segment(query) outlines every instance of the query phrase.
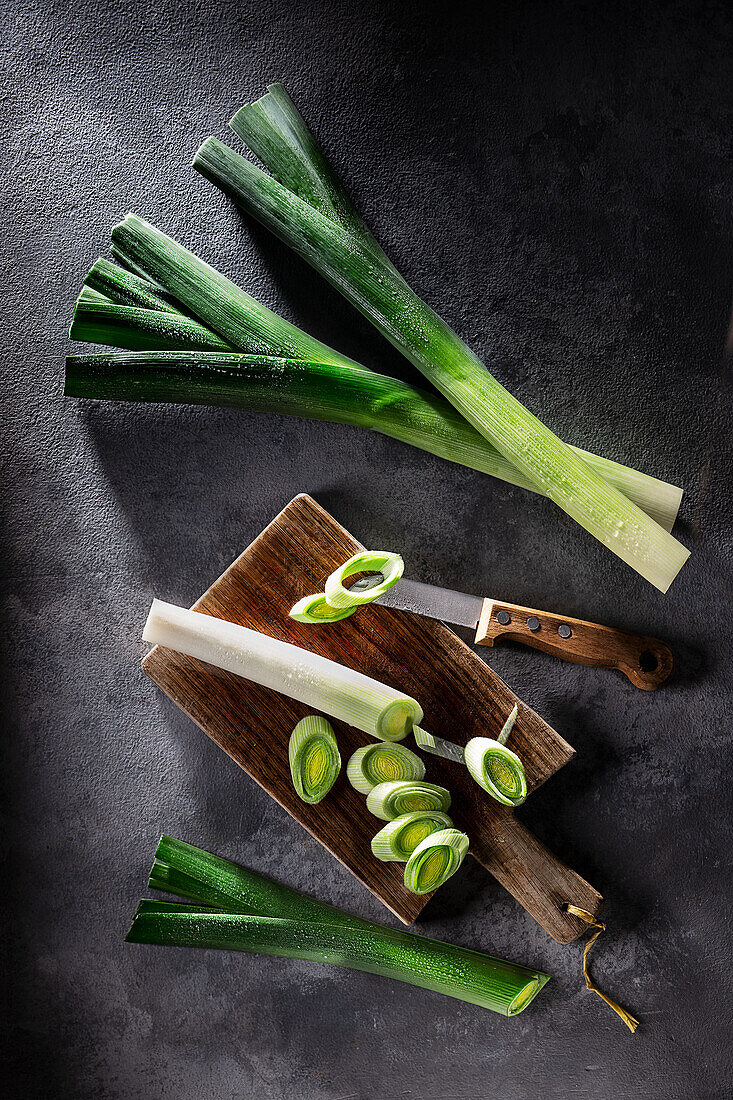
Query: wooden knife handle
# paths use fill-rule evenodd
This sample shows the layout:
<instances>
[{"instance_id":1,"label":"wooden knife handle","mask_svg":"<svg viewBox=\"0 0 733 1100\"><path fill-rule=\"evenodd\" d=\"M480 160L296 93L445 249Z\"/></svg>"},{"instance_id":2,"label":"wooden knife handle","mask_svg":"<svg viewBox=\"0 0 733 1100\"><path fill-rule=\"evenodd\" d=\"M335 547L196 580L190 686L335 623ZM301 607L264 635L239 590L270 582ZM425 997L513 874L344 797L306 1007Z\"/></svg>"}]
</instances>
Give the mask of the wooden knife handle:
<instances>
[{"instance_id":1,"label":"wooden knife handle","mask_svg":"<svg viewBox=\"0 0 733 1100\"><path fill-rule=\"evenodd\" d=\"M511 812L506 812L506 831L499 826L492 834L490 843L482 844L481 839L472 837L470 852L514 897L557 942L570 943L588 930L588 924L567 912L566 904L573 904L596 916L602 904L602 896L583 878L565 865L536 838Z\"/></svg>"},{"instance_id":2,"label":"wooden knife handle","mask_svg":"<svg viewBox=\"0 0 733 1100\"><path fill-rule=\"evenodd\" d=\"M503 637L514 640L572 662L589 666L620 669L637 688L651 691L661 686L671 674L673 666L673 653L666 644L655 638L621 631L601 625L522 606L485 599L474 643L491 647L497 639Z\"/></svg>"}]
</instances>

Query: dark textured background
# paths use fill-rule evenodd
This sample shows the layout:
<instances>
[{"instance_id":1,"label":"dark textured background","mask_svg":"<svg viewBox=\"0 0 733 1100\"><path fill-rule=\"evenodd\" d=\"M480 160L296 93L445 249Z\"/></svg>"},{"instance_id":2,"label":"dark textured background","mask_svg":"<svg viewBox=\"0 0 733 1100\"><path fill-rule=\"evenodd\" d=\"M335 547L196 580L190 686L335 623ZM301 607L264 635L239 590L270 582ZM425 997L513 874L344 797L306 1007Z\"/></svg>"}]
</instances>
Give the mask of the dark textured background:
<instances>
[{"instance_id":1,"label":"dark textured background","mask_svg":"<svg viewBox=\"0 0 733 1100\"><path fill-rule=\"evenodd\" d=\"M4 233L3 484L6 514L3 642L9 652L2 807L10 980L6 1095L27 1098L263 1098L267 1100L439 1100L643 1097L664 1100L731 1096L730 777L730 423L723 352L733 285L731 11L729 3L362 4L216 0L192 3L16 2L4 4ZM489 663L579 749L577 760L524 806L521 817L604 894L610 931L595 951L596 978L643 1020L635 1037L581 983L580 945L558 946L477 866L464 868L426 911L425 932L544 967L555 979L527 1013L512 1021L374 977L297 962L127 946L122 941L161 830L186 838L366 915L388 921L387 912L143 679L140 632L152 594L187 604L297 491L308 490L367 544L401 550L414 577L655 633L674 643L680 669L659 694L642 694L616 674L581 669L511 647L489 654ZM197 144L274 78L286 82L391 255L419 291L483 354L522 400L567 439L686 486L679 532L694 556L663 598L546 502L387 440L344 428L219 411L79 403L60 397L67 324L80 280L128 208L168 230L296 322L373 366L410 378L410 369L346 304L187 167Z\"/></svg>"}]
</instances>

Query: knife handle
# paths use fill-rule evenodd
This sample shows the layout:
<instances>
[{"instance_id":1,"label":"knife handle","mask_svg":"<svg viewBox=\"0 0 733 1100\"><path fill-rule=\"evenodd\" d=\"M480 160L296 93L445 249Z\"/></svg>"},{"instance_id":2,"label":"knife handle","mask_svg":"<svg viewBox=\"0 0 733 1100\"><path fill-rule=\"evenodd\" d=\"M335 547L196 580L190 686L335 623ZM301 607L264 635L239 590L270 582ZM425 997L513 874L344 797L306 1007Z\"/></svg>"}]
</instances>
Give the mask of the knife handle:
<instances>
[{"instance_id":1,"label":"knife handle","mask_svg":"<svg viewBox=\"0 0 733 1100\"><path fill-rule=\"evenodd\" d=\"M572 662L594 667L615 668L623 672L636 687L650 691L659 688L671 674L673 666L673 653L666 644L655 638L618 630L601 625L522 606L485 599L475 638L475 644L492 646L498 638L508 638Z\"/></svg>"}]
</instances>

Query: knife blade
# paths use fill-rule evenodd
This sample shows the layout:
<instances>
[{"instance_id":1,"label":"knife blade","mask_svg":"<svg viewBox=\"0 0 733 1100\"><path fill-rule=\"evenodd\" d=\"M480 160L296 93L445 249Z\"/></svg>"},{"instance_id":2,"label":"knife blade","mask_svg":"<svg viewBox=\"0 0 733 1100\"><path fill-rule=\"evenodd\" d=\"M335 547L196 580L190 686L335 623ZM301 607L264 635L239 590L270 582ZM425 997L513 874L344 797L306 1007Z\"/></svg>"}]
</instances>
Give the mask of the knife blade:
<instances>
[{"instance_id":1,"label":"knife blade","mask_svg":"<svg viewBox=\"0 0 733 1100\"><path fill-rule=\"evenodd\" d=\"M475 631L474 644L491 646L501 637L507 638L554 655L571 662L593 667L615 668L623 672L634 685L644 690L655 690L669 678L674 662L672 650L658 639L540 610L442 588L403 578L374 602L386 607L430 617L451 625L467 627ZM353 587L365 591L382 581L381 574L372 574L358 580Z\"/></svg>"}]
</instances>

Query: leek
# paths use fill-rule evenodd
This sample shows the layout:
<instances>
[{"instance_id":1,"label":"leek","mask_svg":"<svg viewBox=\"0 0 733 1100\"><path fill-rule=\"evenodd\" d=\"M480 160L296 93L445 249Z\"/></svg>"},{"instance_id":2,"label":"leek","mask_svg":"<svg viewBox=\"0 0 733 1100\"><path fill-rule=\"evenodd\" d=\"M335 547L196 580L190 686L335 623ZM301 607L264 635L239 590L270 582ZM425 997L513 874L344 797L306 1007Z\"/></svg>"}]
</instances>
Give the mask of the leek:
<instances>
[{"instance_id":1,"label":"leek","mask_svg":"<svg viewBox=\"0 0 733 1100\"><path fill-rule=\"evenodd\" d=\"M127 937L128 942L163 944L173 946L217 947L278 956L312 959L375 973L450 996L511 1017L524 1010L549 979L548 975L477 952L378 925L309 898L246 869L170 837L161 838L150 878L150 886L201 903L195 906L158 902L141 902Z\"/></svg>"},{"instance_id":2,"label":"leek","mask_svg":"<svg viewBox=\"0 0 733 1100\"><path fill-rule=\"evenodd\" d=\"M425 774L425 766L420 757L402 744L386 743L377 743L361 747L352 754L347 765L347 777L352 786L362 794L368 795L373 788L382 782L409 781L421 781Z\"/></svg>"},{"instance_id":3,"label":"leek","mask_svg":"<svg viewBox=\"0 0 733 1100\"><path fill-rule=\"evenodd\" d=\"M66 357L66 395L85 398L181 403L228 407L302 417L367 428L514 485L535 491L535 487L442 398L344 360L341 364L268 355L178 352L154 354L104 354ZM584 460L670 531L675 520L681 497L681 489L618 464L578 450ZM119 338L127 347L134 336Z\"/></svg>"},{"instance_id":4,"label":"leek","mask_svg":"<svg viewBox=\"0 0 733 1100\"><path fill-rule=\"evenodd\" d=\"M447 814L437 811L416 811L402 815L387 823L373 838L371 844L372 851L376 858L383 862L394 861L406 862L417 846L427 837L437 831L452 827L452 821Z\"/></svg>"},{"instance_id":5,"label":"leek","mask_svg":"<svg viewBox=\"0 0 733 1100\"><path fill-rule=\"evenodd\" d=\"M341 760L333 728L325 719L319 716L308 716L299 721L291 735L289 743L289 761L292 779L296 792L301 800L310 804L320 803L332 788L340 772Z\"/></svg>"},{"instance_id":6,"label":"leek","mask_svg":"<svg viewBox=\"0 0 733 1100\"><path fill-rule=\"evenodd\" d=\"M378 739L396 741L403 739L422 716L422 710L414 699L363 674L294 645L212 616L189 610L154 599L143 633L143 640L180 652L281 693L331 717L345 722Z\"/></svg>"},{"instance_id":7,"label":"leek","mask_svg":"<svg viewBox=\"0 0 733 1100\"><path fill-rule=\"evenodd\" d=\"M352 608L369 603L381 596L388 590L402 577L404 570L404 562L399 554L380 551L359 551L330 574L325 583L325 598L329 605L335 609ZM346 588L343 582L359 572L375 573L379 575L373 583Z\"/></svg>"},{"instance_id":8,"label":"leek","mask_svg":"<svg viewBox=\"0 0 733 1100\"><path fill-rule=\"evenodd\" d=\"M191 313L233 347L255 354L274 355L290 358L302 358L339 365L350 361L266 308L205 262L150 224L130 213L124 221L112 229L112 241L119 259L147 273L148 277L161 285Z\"/></svg>"},{"instance_id":9,"label":"leek","mask_svg":"<svg viewBox=\"0 0 733 1100\"><path fill-rule=\"evenodd\" d=\"M464 748L452 742L434 736L417 726L413 727L413 735L418 746L426 751L451 761L465 764L474 780L495 799L504 805L519 806L527 797L527 784L525 770L520 757L505 746L514 724L519 710L515 705L496 739L481 737L471 738Z\"/></svg>"},{"instance_id":10,"label":"leek","mask_svg":"<svg viewBox=\"0 0 733 1100\"><path fill-rule=\"evenodd\" d=\"M422 781L390 781L377 784L368 792L366 802L367 808L373 815L386 821L393 820L407 813L417 811L434 811L444 812L449 809L451 802L450 792L444 787Z\"/></svg>"},{"instance_id":11,"label":"leek","mask_svg":"<svg viewBox=\"0 0 733 1100\"><path fill-rule=\"evenodd\" d=\"M283 85L275 84L268 86L268 92L257 101L246 105L235 114L230 123L232 129L263 163L269 164L274 177L326 216L331 217L378 255L384 255L372 234L361 218L342 184L330 166ZM277 172L273 166L274 157L277 161Z\"/></svg>"},{"instance_id":12,"label":"leek","mask_svg":"<svg viewBox=\"0 0 733 1100\"><path fill-rule=\"evenodd\" d=\"M359 366L270 311L184 247L142 219L131 214L112 231L112 250L118 260L139 273L122 272L108 261L98 260L87 276L86 283L119 303L161 308L160 295L169 303L178 303L183 313L193 315L217 332L226 344L241 351L303 359L317 363L355 367ZM408 434L386 432L444 457L538 492L542 490L512 465L446 402L409 386L403 389L422 399L406 427ZM681 500L681 489L578 449L573 449L603 477L671 529ZM384 405L402 404L406 395L402 390L378 394ZM381 431L377 406L372 423L362 424ZM435 429L439 438L430 446L430 432ZM411 439L409 431L416 431L418 439ZM420 442L420 436L428 436L428 442ZM124 289L115 284L122 278Z\"/></svg>"},{"instance_id":13,"label":"leek","mask_svg":"<svg viewBox=\"0 0 733 1100\"><path fill-rule=\"evenodd\" d=\"M289 616L296 621L312 624L326 624L340 621L352 615L356 609L355 607L336 609L330 606L327 602L324 593L319 593L306 596L297 601L290 610Z\"/></svg>"},{"instance_id":14,"label":"leek","mask_svg":"<svg viewBox=\"0 0 733 1100\"><path fill-rule=\"evenodd\" d=\"M407 889L414 893L421 894L429 893L437 889L459 869L469 849L469 838L463 833L451 827L430 834L418 844L410 856L404 871L404 882Z\"/></svg>"},{"instance_id":15,"label":"leek","mask_svg":"<svg viewBox=\"0 0 733 1100\"><path fill-rule=\"evenodd\" d=\"M82 291L76 303L69 335L71 339L137 351L172 350L232 350L221 338L196 320L180 313L119 304L98 295L94 297Z\"/></svg>"},{"instance_id":16,"label":"leek","mask_svg":"<svg viewBox=\"0 0 733 1100\"><path fill-rule=\"evenodd\" d=\"M470 738L464 750L466 766L474 780L495 799L505 805L518 806L526 799L527 791L526 774L521 760L518 755L506 747L506 741L514 725L518 712L516 704L496 739L481 737Z\"/></svg>"},{"instance_id":17,"label":"leek","mask_svg":"<svg viewBox=\"0 0 733 1100\"><path fill-rule=\"evenodd\" d=\"M431 381L471 424L534 484L596 538L660 590L666 591L690 552L601 477L508 392L439 316L417 297L382 254L317 209L304 199L212 137L197 152L193 166L232 197L324 276L384 334ZM265 165L275 171L294 146L290 135L283 131L273 147L265 149Z\"/></svg>"},{"instance_id":18,"label":"leek","mask_svg":"<svg viewBox=\"0 0 733 1100\"><path fill-rule=\"evenodd\" d=\"M93 265L84 280L85 286L101 294L108 300L123 305L168 312L175 314L180 313L180 304L169 293L146 277L142 277L122 268L101 256Z\"/></svg>"}]
</instances>

